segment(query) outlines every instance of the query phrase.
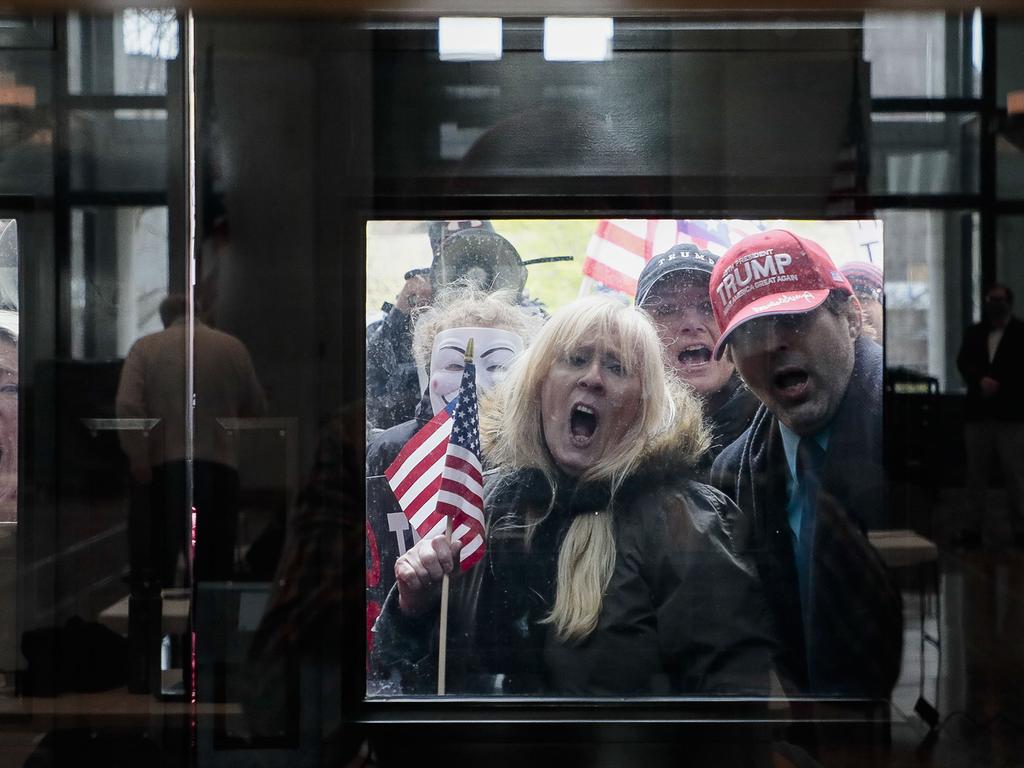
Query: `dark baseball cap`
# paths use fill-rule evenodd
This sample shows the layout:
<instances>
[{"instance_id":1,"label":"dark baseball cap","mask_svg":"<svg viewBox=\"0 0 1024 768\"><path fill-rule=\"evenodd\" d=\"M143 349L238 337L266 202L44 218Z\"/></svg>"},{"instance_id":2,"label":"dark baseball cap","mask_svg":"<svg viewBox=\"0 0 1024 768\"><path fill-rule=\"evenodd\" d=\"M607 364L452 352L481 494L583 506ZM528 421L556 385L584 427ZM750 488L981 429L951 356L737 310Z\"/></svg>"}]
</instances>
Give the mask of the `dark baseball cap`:
<instances>
[{"instance_id":1,"label":"dark baseball cap","mask_svg":"<svg viewBox=\"0 0 1024 768\"><path fill-rule=\"evenodd\" d=\"M638 279L636 297L636 306L641 306L656 283L671 274L684 271L699 273L709 279L717 259L713 254L688 243L682 243L674 246L667 251L652 258L644 267Z\"/></svg>"}]
</instances>

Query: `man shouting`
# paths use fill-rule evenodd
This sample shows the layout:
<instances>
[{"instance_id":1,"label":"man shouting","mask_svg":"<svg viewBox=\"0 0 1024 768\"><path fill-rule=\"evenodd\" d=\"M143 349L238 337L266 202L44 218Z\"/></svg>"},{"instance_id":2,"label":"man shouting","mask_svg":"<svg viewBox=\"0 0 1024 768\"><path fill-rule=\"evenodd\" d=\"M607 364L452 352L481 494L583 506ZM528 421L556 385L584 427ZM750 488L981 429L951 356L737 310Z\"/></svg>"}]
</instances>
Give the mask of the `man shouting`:
<instances>
[{"instance_id":1,"label":"man shouting","mask_svg":"<svg viewBox=\"0 0 1024 768\"><path fill-rule=\"evenodd\" d=\"M715 358L727 353L748 386L762 403L747 431L721 453L712 469L712 483L732 497L743 512L734 529L738 541L754 555L781 642L776 668L789 693L876 699L888 697L899 673L902 638L901 599L880 558L866 537L868 527L885 527L882 455L882 348L861 334L862 312L849 283L819 244L780 229L749 236L731 247L716 265L710 280L710 296L722 334L714 351Z\"/></svg>"}]
</instances>

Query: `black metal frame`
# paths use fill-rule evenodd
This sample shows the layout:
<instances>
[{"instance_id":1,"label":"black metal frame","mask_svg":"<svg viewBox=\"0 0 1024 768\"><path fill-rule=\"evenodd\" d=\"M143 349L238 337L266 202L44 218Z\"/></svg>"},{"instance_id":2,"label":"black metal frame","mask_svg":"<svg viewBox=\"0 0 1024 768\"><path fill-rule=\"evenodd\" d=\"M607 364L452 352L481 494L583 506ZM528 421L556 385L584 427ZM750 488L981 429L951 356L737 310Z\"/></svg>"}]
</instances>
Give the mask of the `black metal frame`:
<instances>
[{"instance_id":1,"label":"black metal frame","mask_svg":"<svg viewBox=\"0 0 1024 768\"><path fill-rule=\"evenodd\" d=\"M373 202L361 215L351 214L345 226L364 233L367 219L500 218L504 217L587 218L623 217L714 218L812 217L826 219L873 218L877 210L893 209L992 214L984 193L986 183L994 185L994 169L982 167L980 191L943 194L845 194L830 198L798 194L699 194L695 188L716 189L719 179L693 180L694 193L678 192L679 180L663 177L565 179L521 178L443 180L435 178L376 181ZM510 733L529 733L529 739L592 739L609 728L633 739L639 727L647 740L691 739L695 733L711 737L728 722L779 728L809 722L840 731L853 724L870 724L881 702L851 701L834 710L827 700L788 700L794 707L788 714L769 713L766 700L720 699L629 700L529 699L443 697L366 699L364 693L365 633L356 615L346 625L346 662L342 670L344 716L386 737L393 732L435 743L506 740ZM978 113L983 117L994 112L983 88L982 97L920 98L881 98L870 100L870 113L915 112ZM516 50L534 50L524 33L512 43ZM987 19L986 54L994 47L994 25ZM994 140L983 121L980 142L993 146ZM406 42L413 49L429 44L424 38ZM464 727L471 723L473 736L466 736ZM604 189L606 194L592 195L591 189ZM991 80L994 72L990 67L983 76ZM800 189L799 180L793 180L792 189Z\"/></svg>"},{"instance_id":2,"label":"black metal frame","mask_svg":"<svg viewBox=\"0 0 1024 768\"><path fill-rule=\"evenodd\" d=\"M673 194L667 179L588 179L575 186L571 179L501 180L505 193L497 199L488 193L487 182L463 181L457 198L427 184L376 183L372 199L357 195L348 201L344 231L350 233L345 246L365 252L361 225L369 218L443 218L457 214L487 217L535 215L571 217L616 215L651 216L712 216L726 212L737 217L769 217L779 214L845 218L870 215L877 209L972 211L980 216L983 285L995 277L996 226L999 215L1024 213L1024 200L999 200L995 184L995 127L999 114L995 91L995 18L984 18L982 34L984 53L981 97L937 99L893 98L871 100L871 112L978 112L981 120L979 174L980 186L978 194L920 195L865 195L839 198L844 210L822 211L822 198L798 195L757 196ZM435 700L367 700L363 697L365 634L359 612L347 622L346 661L341 680L345 721L387 729L397 725L453 737L470 721L479 737L507 738L509 726L528 725L554 737L570 734L591 736L605 728L644 725L646 733L672 740L684 734L683 724L728 731L737 718L749 723L780 723L779 719L763 714L764 701L729 700L615 701L471 699ZM30 195L0 196L0 209L18 211L50 210L54 213L56 278L53 283L58 356L70 353L70 211L78 206L169 205L183 193L183 187L163 193L74 192L70 190L69 113L76 109L167 108L170 118L186 101L172 105L172 97L72 96L67 94L66 25L62 16L55 22L39 22L39 30L51 29L55 87L54 190L52 199ZM364 381L361 357L353 356L344 391L357 394ZM533 31L519 31L511 24L511 45L530 50L538 49ZM640 46L647 21L634 21L637 32L616 39L622 51ZM182 238L186 208L171 212L172 238ZM168 147L172 156L184 157L184 131ZM356 270L346 290L361 296L363 276ZM815 722L849 722L826 714ZM365 585L361 581L350 586L361 596ZM587 191L597 188L608 190L599 196ZM47 48L45 34L34 41ZM686 29L666 34L687 35Z\"/></svg>"}]
</instances>

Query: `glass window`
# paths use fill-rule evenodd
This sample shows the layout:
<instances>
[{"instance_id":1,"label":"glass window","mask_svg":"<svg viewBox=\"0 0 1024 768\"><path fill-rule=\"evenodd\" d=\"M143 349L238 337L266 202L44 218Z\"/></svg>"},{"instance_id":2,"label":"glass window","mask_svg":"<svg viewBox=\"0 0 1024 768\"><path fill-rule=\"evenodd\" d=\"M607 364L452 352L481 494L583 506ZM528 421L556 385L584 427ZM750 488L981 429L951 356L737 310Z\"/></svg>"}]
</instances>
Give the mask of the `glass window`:
<instances>
[{"instance_id":1,"label":"glass window","mask_svg":"<svg viewBox=\"0 0 1024 768\"><path fill-rule=\"evenodd\" d=\"M704 14L614 20L608 61L545 61L541 18L504 19L500 60L442 61L434 19L196 15L194 78L185 77L184 26L171 10L63 14L48 45L0 52L0 192L18 196L0 214L0 582L19 600L0 601L0 707L14 716L6 744L43 764L136 748L153 764L320 765L368 762L403 765L395 750L461 757L437 720L489 718L494 728L467 725L466 751L550 759L555 730L529 745L542 718L600 764L631 765L646 736L673 730L670 762L706 734L691 713L735 734L750 710L762 737L775 742L802 712L736 695L865 695L879 704L850 711L864 731L851 734L843 706L814 708L818 759L834 753L833 727L857 765L923 738L914 702L941 686L943 713L976 709L975 692L1007 667L988 610L1016 556L994 549L997 582L963 557L984 591L948 576L961 566L940 531L913 550L944 592L943 622L926 617L915 579L886 572L907 551L863 530L905 528L961 509L958 478L960 378L954 363L964 326L978 318L982 265L1024 292L1024 216L993 213L978 120L997 105L981 102L980 13ZM480 439L480 481L444 490L469 568L449 582L447 659L439 661L440 583L395 606L394 566L448 527L436 514L442 483L467 472ZM9 534L3 374L4 319L25 308L21 500L16 541ZM778 464L760 475L731 446L763 402L801 427L775 418L756 439ZM988 736L955 716L934 734L937 764ZM799 242L775 239L710 277L729 246L781 226L801 233ZM845 409L843 427L800 416L808 402L840 402L857 382L874 386ZM1000 88L1018 83L1018 20L1000 31ZM402 454L433 423L441 436L418 477ZM771 744L738 737L739 759L698 760L701 765L768 761ZM1000 195L1023 194L1014 154L999 152ZM939 666L914 654L941 629L943 646L965 654ZM692 481L710 479L748 505L764 479L772 488L742 512ZM810 350L771 368L758 360L780 340ZM463 412L470 338L480 427ZM613 334L591 323L577 302L595 297L602 322L631 318ZM888 400L880 417L884 372L917 385ZM196 151L186 153L183 104L197 107ZM854 499L815 470L825 449ZM603 737L606 715L629 723L627 743ZM998 220L998 255L980 248L989 218ZM848 510L851 524L814 529L817 502L827 523ZM820 286L845 290L844 268L863 309ZM440 667L449 701L388 699L437 694ZM551 694L611 701L539 703ZM186 156L195 160L196 189L185 189ZM720 316L735 323L722 358ZM454 277L488 291L449 293ZM870 325L885 350L853 332ZM769 523L724 531L722 520ZM466 451L444 477L451 446ZM711 449L696 451L701 422ZM427 519L406 516L419 500Z\"/></svg>"},{"instance_id":2,"label":"glass window","mask_svg":"<svg viewBox=\"0 0 1024 768\"><path fill-rule=\"evenodd\" d=\"M871 191L878 194L913 194L976 193L978 189L978 118L976 113L877 113L872 114Z\"/></svg>"},{"instance_id":3,"label":"glass window","mask_svg":"<svg viewBox=\"0 0 1024 768\"><path fill-rule=\"evenodd\" d=\"M54 36L54 25L53 18L48 16L11 15L6 13L0 20L0 48L7 49L35 49L48 50L52 48Z\"/></svg>"},{"instance_id":4,"label":"glass window","mask_svg":"<svg viewBox=\"0 0 1024 768\"><path fill-rule=\"evenodd\" d=\"M161 95L167 92L168 62L178 57L178 22L174 9L127 9L111 16L70 14L68 18L68 85L70 93L85 95Z\"/></svg>"},{"instance_id":5,"label":"glass window","mask_svg":"<svg viewBox=\"0 0 1024 768\"><path fill-rule=\"evenodd\" d=\"M0 51L0 181L0 194L44 194L53 189L53 142L52 79L50 71L50 54L45 51Z\"/></svg>"},{"instance_id":6,"label":"glass window","mask_svg":"<svg viewBox=\"0 0 1024 768\"><path fill-rule=\"evenodd\" d=\"M18 510L19 382L19 340L20 336L19 315L20 308L19 287L19 245L17 220L0 218L0 528L0 549L8 543L10 531L4 528L7 524L16 523Z\"/></svg>"},{"instance_id":7,"label":"glass window","mask_svg":"<svg viewBox=\"0 0 1024 768\"><path fill-rule=\"evenodd\" d=\"M365 413L371 429L366 454L368 697L427 695L632 696L768 695L771 685L763 652L771 631L743 619L767 610L741 575L745 554L729 564L715 555L716 526L689 532L689 515L702 506L683 477L710 480L712 460L747 428L760 398L802 424L802 404L834 389L837 403L854 373L879 385L855 418L862 423L881 418L882 349L869 338L883 334L883 230L878 221L635 219L520 221L464 219L416 222L371 221L367 228L367 290L379 291L378 273L389 276L394 303L367 329ZM705 413L715 435L687 472L680 447L698 436L696 412ZM825 682L815 693L830 696L865 690L857 676ZM882 483L880 455L863 457L861 480L869 487ZM724 415L737 392L751 406L736 422ZM614 486L608 465L626 467L621 485ZM550 261L552 247L567 250L566 262ZM367 296L367 307L377 314L381 296ZM764 358L786 358L767 373ZM843 297L851 283L861 303ZM677 379L690 385L685 394L675 391ZM657 499L653 516L641 499ZM714 601L701 598L714 582Z\"/></svg>"},{"instance_id":8,"label":"glass window","mask_svg":"<svg viewBox=\"0 0 1024 768\"><path fill-rule=\"evenodd\" d=\"M15 590L18 577L17 535L19 518L19 464L23 461L20 457L24 441L19 434L20 412L24 407L20 394L20 370L25 351L21 345L19 256L20 246L18 220L0 213L0 584L3 590L0 594L0 668L8 670L17 668L19 642Z\"/></svg>"},{"instance_id":9,"label":"glass window","mask_svg":"<svg viewBox=\"0 0 1024 768\"><path fill-rule=\"evenodd\" d=\"M999 18L996 34L996 94L997 104L1005 108L1006 104L1006 94L1011 91L1024 89L1024 62L1019 54L1024 48L1024 20L1010 16Z\"/></svg>"},{"instance_id":10,"label":"glass window","mask_svg":"<svg viewBox=\"0 0 1024 768\"><path fill-rule=\"evenodd\" d=\"M440 61L435 50L398 46L377 60L374 75L378 96L373 103L376 130L373 148L376 172L382 177L450 176L471 178L526 177L674 176L693 181L695 194L707 194L708 179L739 178L778 193L781 184L798 185L811 178L833 180L866 127L857 97L855 51L735 50L617 50L611 60L590 63L545 61L540 50L507 50L500 61L469 64ZM783 161L769 146L784 137L804 151ZM790 107L766 125L762 117L784 98ZM696 48L716 42L713 30L703 30L703 37L689 43ZM727 93L747 92L744 100L729 100ZM542 130L549 138L542 143L530 139ZM761 42L754 28L746 39ZM414 123L406 118L411 110L419 116Z\"/></svg>"},{"instance_id":11,"label":"glass window","mask_svg":"<svg viewBox=\"0 0 1024 768\"><path fill-rule=\"evenodd\" d=\"M1001 199L1024 199L1024 152L1004 139L1000 138L997 141L996 168L997 194Z\"/></svg>"},{"instance_id":12,"label":"glass window","mask_svg":"<svg viewBox=\"0 0 1024 768\"><path fill-rule=\"evenodd\" d=\"M864 14L864 59L871 64L871 97L919 97L932 98L976 96L980 94L981 62L980 14L965 16L941 13L900 13L871 11Z\"/></svg>"},{"instance_id":13,"label":"glass window","mask_svg":"<svg viewBox=\"0 0 1024 768\"><path fill-rule=\"evenodd\" d=\"M70 115L71 149L71 185L73 189L93 191L149 191L164 192L167 184L167 161L168 143L166 110L117 109L110 111L96 111L76 110Z\"/></svg>"},{"instance_id":14,"label":"glass window","mask_svg":"<svg viewBox=\"0 0 1024 768\"><path fill-rule=\"evenodd\" d=\"M149 208L114 208L97 207L72 209L71 296L71 352L74 359L102 359L124 356L133 342L142 335L162 329L157 307L167 295L169 286L167 209L163 207Z\"/></svg>"},{"instance_id":15,"label":"glass window","mask_svg":"<svg viewBox=\"0 0 1024 768\"><path fill-rule=\"evenodd\" d=\"M971 304L964 299L976 294L980 273L977 215L966 212L884 210L878 213L885 226L886 254L886 364L889 369L936 378L941 391L963 391L963 383L956 369L955 360L962 328L973 321Z\"/></svg>"},{"instance_id":16,"label":"glass window","mask_svg":"<svg viewBox=\"0 0 1024 768\"><path fill-rule=\"evenodd\" d=\"M1020 307L1024 296L1024 216L999 216L997 230L997 247L996 280L1009 286L1015 293L1017 314L1021 313Z\"/></svg>"}]
</instances>

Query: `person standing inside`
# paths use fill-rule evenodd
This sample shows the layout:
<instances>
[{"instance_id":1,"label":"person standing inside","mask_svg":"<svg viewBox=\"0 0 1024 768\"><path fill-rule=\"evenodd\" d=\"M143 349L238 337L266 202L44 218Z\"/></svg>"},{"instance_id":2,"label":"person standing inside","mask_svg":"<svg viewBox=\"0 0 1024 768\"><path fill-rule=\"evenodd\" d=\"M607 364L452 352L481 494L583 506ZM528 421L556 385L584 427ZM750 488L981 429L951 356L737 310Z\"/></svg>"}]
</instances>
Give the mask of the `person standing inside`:
<instances>
[{"instance_id":1,"label":"person standing inside","mask_svg":"<svg viewBox=\"0 0 1024 768\"><path fill-rule=\"evenodd\" d=\"M163 586L174 585L177 558L184 549L188 527L186 443L187 305L185 295L170 295L161 303L159 311L164 330L142 337L130 349L122 369L115 403L118 419L158 419L148 440L140 430L121 430L121 445L127 456L139 499L148 498L152 529L153 565ZM239 484L236 452L232 438L218 420L262 416L267 403L247 348L238 338L207 326L197 318L194 328L193 452L192 477L197 514L196 569L199 580L229 580L233 572Z\"/></svg>"},{"instance_id":2,"label":"person standing inside","mask_svg":"<svg viewBox=\"0 0 1024 768\"><path fill-rule=\"evenodd\" d=\"M1024 546L1024 322L1013 316L1013 293L1007 285L993 284L985 294L985 320L965 330L957 361L958 368L967 386L965 426L967 504L964 525L953 543L966 547L980 546L989 469L994 460L998 460L1005 479L1015 546Z\"/></svg>"}]
</instances>

